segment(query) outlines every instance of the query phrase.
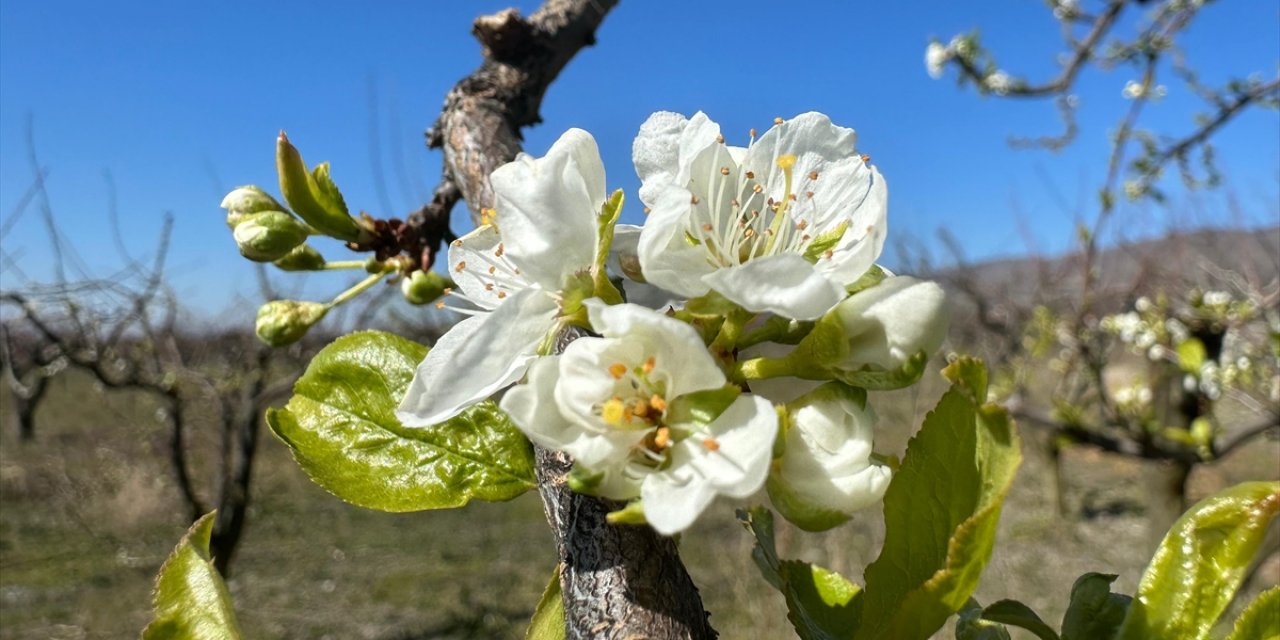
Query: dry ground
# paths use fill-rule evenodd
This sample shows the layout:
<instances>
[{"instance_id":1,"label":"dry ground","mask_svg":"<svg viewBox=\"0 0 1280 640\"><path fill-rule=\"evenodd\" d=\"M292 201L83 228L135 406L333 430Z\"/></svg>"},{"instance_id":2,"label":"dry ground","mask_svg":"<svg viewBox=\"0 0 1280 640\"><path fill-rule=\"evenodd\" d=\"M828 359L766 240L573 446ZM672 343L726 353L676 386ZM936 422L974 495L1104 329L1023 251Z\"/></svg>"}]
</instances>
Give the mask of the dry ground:
<instances>
[{"instance_id":1,"label":"dry ground","mask_svg":"<svg viewBox=\"0 0 1280 640\"><path fill-rule=\"evenodd\" d=\"M553 568L553 547L536 495L527 495L507 504L477 504L462 510L395 515L372 512L346 505L308 482L273 436L265 434L255 472L254 507L229 581L247 638L367 638L371 639L522 638L525 622ZM38 419L37 442L20 444L9 407L0 419L0 638L134 638L149 618L149 590L154 573L188 524L163 459L165 435L145 397L100 391L75 374L60 380ZM1052 474L1037 434L1024 431L1026 459L1004 513L997 549L977 595L984 604L1003 597L1019 597L1051 621L1059 620L1072 579L1086 570L1119 573L1118 589L1131 593L1155 543L1143 524L1144 465L1083 450L1066 455L1063 484L1071 511L1097 513L1092 519L1059 516ZM763 582L749 560L750 539L733 520L731 504L718 505L684 537L684 554L723 638L791 638L780 597ZM783 526L779 542L785 555L822 563L856 578L875 556L884 531L875 510L857 521L816 537ZM1194 498L1240 480L1280 477L1280 444L1265 441L1194 475ZM882 419L881 448L900 448L942 388L934 382L922 391L872 395ZM1249 579L1249 595L1280 581L1280 559L1272 557ZM207 457L217 449L212 429L193 434L193 453Z\"/></svg>"}]
</instances>

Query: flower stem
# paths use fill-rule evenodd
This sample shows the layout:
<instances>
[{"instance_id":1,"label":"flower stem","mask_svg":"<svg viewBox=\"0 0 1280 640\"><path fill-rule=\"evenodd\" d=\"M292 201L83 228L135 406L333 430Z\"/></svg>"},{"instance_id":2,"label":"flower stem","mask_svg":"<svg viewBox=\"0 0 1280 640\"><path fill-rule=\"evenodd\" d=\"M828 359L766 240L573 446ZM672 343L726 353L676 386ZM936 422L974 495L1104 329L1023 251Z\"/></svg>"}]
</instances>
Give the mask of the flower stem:
<instances>
[{"instance_id":1,"label":"flower stem","mask_svg":"<svg viewBox=\"0 0 1280 640\"><path fill-rule=\"evenodd\" d=\"M348 261L338 261L326 262L321 270L340 270L363 269L366 267L367 261L363 260L352 260Z\"/></svg>"},{"instance_id":2,"label":"flower stem","mask_svg":"<svg viewBox=\"0 0 1280 640\"><path fill-rule=\"evenodd\" d=\"M384 269L384 270L370 275L349 289L340 294L331 301L328 305L329 309L335 307L357 296L384 278L394 270L392 269Z\"/></svg>"},{"instance_id":3,"label":"flower stem","mask_svg":"<svg viewBox=\"0 0 1280 640\"><path fill-rule=\"evenodd\" d=\"M798 372L789 358L776 359L759 357L737 363L734 377L743 380L763 379L787 376L796 376Z\"/></svg>"},{"instance_id":4,"label":"flower stem","mask_svg":"<svg viewBox=\"0 0 1280 640\"><path fill-rule=\"evenodd\" d=\"M736 348L744 326L753 318L751 313L741 309L734 309L728 313L718 333L708 348L712 354L730 354Z\"/></svg>"}]
</instances>

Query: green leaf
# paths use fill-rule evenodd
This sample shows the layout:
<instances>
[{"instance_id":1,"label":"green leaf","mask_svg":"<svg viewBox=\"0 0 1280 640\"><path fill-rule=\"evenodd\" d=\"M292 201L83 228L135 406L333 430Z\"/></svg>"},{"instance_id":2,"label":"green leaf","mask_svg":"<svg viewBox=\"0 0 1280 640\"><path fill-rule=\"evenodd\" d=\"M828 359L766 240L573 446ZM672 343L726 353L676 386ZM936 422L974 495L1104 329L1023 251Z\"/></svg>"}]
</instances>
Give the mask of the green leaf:
<instances>
[{"instance_id":1,"label":"green leaf","mask_svg":"<svg viewBox=\"0 0 1280 640\"><path fill-rule=\"evenodd\" d=\"M980 360L963 358L943 370L953 385L925 419L921 431L911 440L901 466L887 490L884 500L886 535L881 555L867 568L865 594L859 601L860 622L857 639L891 638L896 639L927 638L967 603L991 554L1001 507L1022 457L1015 427L1003 408L982 402L987 396L987 376Z\"/></svg>"},{"instance_id":2,"label":"green leaf","mask_svg":"<svg viewBox=\"0 0 1280 640\"><path fill-rule=\"evenodd\" d=\"M1070 602L1063 618L1061 632L1063 640L1089 640L1113 637L1123 620L1132 599L1128 596L1112 593L1109 588L1118 576L1111 574L1091 573L1080 576L1074 583L1071 590Z\"/></svg>"},{"instance_id":3,"label":"green leaf","mask_svg":"<svg viewBox=\"0 0 1280 640\"><path fill-rule=\"evenodd\" d=\"M1243 611L1237 620L1231 633L1226 640L1275 640L1280 637L1280 587L1272 587L1261 594Z\"/></svg>"},{"instance_id":4,"label":"green leaf","mask_svg":"<svg viewBox=\"0 0 1280 640\"><path fill-rule=\"evenodd\" d=\"M537 605L530 624L525 636L525 640L564 640L566 636L566 626L562 595L560 576L560 569L558 565Z\"/></svg>"},{"instance_id":5,"label":"green leaf","mask_svg":"<svg viewBox=\"0 0 1280 640\"><path fill-rule=\"evenodd\" d=\"M491 501L510 500L535 486L532 446L492 401L479 402L448 421L424 429L402 427L394 412L427 348L389 333L368 331L346 335L319 352L295 386L294 395L284 409L268 411L267 420L273 431L291 449L296 460L314 482L345 501L368 508L394 512L460 507L474 498Z\"/></svg>"},{"instance_id":6,"label":"green leaf","mask_svg":"<svg viewBox=\"0 0 1280 640\"><path fill-rule=\"evenodd\" d=\"M160 569L153 594L154 619L142 633L143 640L233 640L241 637L228 591L209 554L209 541L217 512L210 512L195 522L181 540Z\"/></svg>"},{"instance_id":7,"label":"green leaf","mask_svg":"<svg viewBox=\"0 0 1280 640\"><path fill-rule=\"evenodd\" d=\"M1058 634L1048 625L1029 607L1023 603L1015 600L1000 600L984 608L981 615L983 619L1021 628L1031 632L1042 640L1060 640Z\"/></svg>"},{"instance_id":8,"label":"green leaf","mask_svg":"<svg viewBox=\"0 0 1280 640\"><path fill-rule=\"evenodd\" d=\"M762 507L756 507L749 510L737 510L738 518L757 540L751 555L766 580L783 594L787 604L789 618L801 640L833 640L851 638L855 617L855 602L860 592L859 588L835 572L803 562L779 559L775 548L772 512Z\"/></svg>"},{"instance_id":9,"label":"green leaf","mask_svg":"<svg viewBox=\"0 0 1280 640\"><path fill-rule=\"evenodd\" d=\"M1247 482L1227 489L1196 504L1175 523L1158 548L1143 576L1116 640L1136 640L1142 638L1178 638L1188 640L1204 638L1233 597L1272 520L1280 508L1280 482Z\"/></svg>"},{"instance_id":10,"label":"green leaf","mask_svg":"<svg viewBox=\"0 0 1280 640\"><path fill-rule=\"evenodd\" d=\"M1005 626L982 618L983 609L976 601L971 598L958 614L955 631L956 640L1012 640Z\"/></svg>"},{"instance_id":11,"label":"green leaf","mask_svg":"<svg viewBox=\"0 0 1280 640\"><path fill-rule=\"evenodd\" d=\"M281 131L277 141L276 163L280 187L286 201L296 214L318 231L326 235L347 241L362 242L370 239L368 234L350 216L340 193L330 177L327 163L321 164L313 171L309 171L300 153L290 142L287 136Z\"/></svg>"},{"instance_id":12,"label":"green leaf","mask_svg":"<svg viewBox=\"0 0 1280 640\"><path fill-rule=\"evenodd\" d=\"M1183 371L1190 373L1198 373L1207 358L1207 354L1204 344L1198 339L1193 337L1185 340L1177 345L1177 352L1179 360L1179 364Z\"/></svg>"},{"instance_id":13,"label":"green leaf","mask_svg":"<svg viewBox=\"0 0 1280 640\"><path fill-rule=\"evenodd\" d=\"M312 177L314 181L317 199L327 209L349 216L349 210L339 189L330 174L330 163L326 161L316 165L312 171Z\"/></svg>"}]
</instances>

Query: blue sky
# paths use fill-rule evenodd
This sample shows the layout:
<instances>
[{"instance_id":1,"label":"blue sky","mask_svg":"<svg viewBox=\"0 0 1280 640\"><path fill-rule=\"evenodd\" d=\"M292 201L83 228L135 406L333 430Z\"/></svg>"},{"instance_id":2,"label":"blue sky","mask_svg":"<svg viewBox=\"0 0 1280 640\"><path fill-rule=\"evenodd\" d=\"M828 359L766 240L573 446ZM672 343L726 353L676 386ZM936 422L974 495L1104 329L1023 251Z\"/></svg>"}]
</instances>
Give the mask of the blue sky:
<instances>
[{"instance_id":1,"label":"blue sky","mask_svg":"<svg viewBox=\"0 0 1280 640\"><path fill-rule=\"evenodd\" d=\"M236 252L217 203L225 189L254 182L276 191L273 163L274 134L284 128L311 163L328 159L350 206L381 215L400 215L420 205L439 175L439 154L424 150L421 133L433 120L448 89L479 63L479 48L468 32L473 17L512 5L508 2L318 2L122 3L0 1L0 216L7 220L33 179L25 139L30 116L53 207L90 271L104 274L120 263L109 237L106 171L112 176L129 246L147 253L164 211L176 215L171 278L180 295L198 309L217 309L254 286L253 270ZM929 240L940 226L951 228L974 258L1065 250L1077 216L1093 217L1093 195L1104 174L1108 133L1126 104L1120 92L1133 70L1088 71L1079 85L1081 138L1063 153L1011 150L1006 136L1054 133L1059 127L1052 103L987 99L925 74L922 54L930 36L943 38L977 27L1008 70L1040 79L1054 73L1059 33L1045 6L1033 0L995 0L988 2L682 2L625 0L607 17L595 47L582 51L551 88L543 107L543 124L527 132L527 151L541 154L566 127L586 128L598 138L611 186L626 189L631 202L623 221L640 221L629 149L637 127L654 110L705 111L721 124L730 142L745 143L748 128L766 129L774 118L816 109L859 131L859 148L872 156L890 185L890 234ZM1171 184L1171 206L1128 208L1116 228L1126 236L1149 235L1176 224L1274 223L1280 220L1280 115L1255 110L1229 125L1214 141L1229 185L1222 191L1189 195ZM1233 0L1208 7L1183 40L1189 58L1209 83L1257 71L1270 78L1280 59L1280 10L1272 0ZM3 249L34 277L47 277L48 246L35 210L28 210L4 240ZM1169 97L1149 109L1146 125L1171 135L1189 131L1197 102L1168 74ZM321 298L343 288L343 275L312 276L306 290ZM330 258L341 258L337 247L321 246ZM465 230L462 206L454 229ZM526 14L539 3L518 2Z\"/></svg>"}]
</instances>

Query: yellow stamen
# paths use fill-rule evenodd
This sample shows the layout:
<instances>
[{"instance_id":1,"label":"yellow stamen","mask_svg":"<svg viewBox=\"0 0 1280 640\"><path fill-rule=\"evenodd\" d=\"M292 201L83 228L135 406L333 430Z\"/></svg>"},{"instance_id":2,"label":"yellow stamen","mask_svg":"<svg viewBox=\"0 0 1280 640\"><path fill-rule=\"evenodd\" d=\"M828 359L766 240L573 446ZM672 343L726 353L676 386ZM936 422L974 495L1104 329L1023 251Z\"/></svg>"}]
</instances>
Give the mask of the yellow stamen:
<instances>
[{"instance_id":1,"label":"yellow stamen","mask_svg":"<svg viewBox=\"0 0 1280 640\"><path fill-rule=\"evenodd\" d=\"M619 426L622 422L625 407L623 401L619 398L615 397L604 403L601 416L603 421L610 426Z\"/></svg>"},{"instance_id":2,"label":"yellow stamen","mask_svg":"<svg viewBox=\"0 0 1280 640\"><path fill-rule=\"evenodd\" d=\"M507 295L505 291L499 291L496 296L500 299L504 299Z\"/></svg>"},{"instance_id":3,"label":"yellow stamen","mask_svg":"<svg viewBox=\"0 0 1280 640\"><path fill-rule=\"evenodd\" d=\"M653 356L651 356L646 359L642 366L643 373L647 375L652 372L656 364L656 358Z\"/></svg>"},{"instance_id":4,"label":"yellow stamen","mask_svg":"<svg viewBox=\"0 0 1280 640\"><path fill-rule=\"evenodd\" d=\"M609 366L608 370L614 379L621 379L626 374L627 368L625 364L618 362L620 363L615 363Z\"/></svg>"},{"instance_id":5,"label":"yellow stamen","mask_svg":"<svg viewBox=\"0 0 1280 640\"><path fill-rule=\"evenodd\" d=\"M727 167L721 167L720 170L721 175L725 175L726 176L730 174L730 169Z\"/></svg>"},{"instance_id":6,"label":"yellow stamen","mask_svg":"<svg viewBox=\"0 0 1280 640\"><path fill-rule=\"evenodd\" d=\"M495 251L494 255L501 258L505 251L503 243L499 243Z\"/></svg>"},{"instance_id":7,"label":"yellow stamen","mask_svg":"<svg viewBox=\"0 0 1280 640\"><path fill-rule=\"evenodd\" d=\"M782 118L780 117L775 117L773 121L775 125L780 125L784 122Z\"/></svg>"},{"instance_id":8,"label":"yellow stamen","mask_svg":"<svg viewBox=\"0 0 1280 640\"><path fill-rule=\"evenodd\" d=\"M819 175L818 171L815 170L810 172L808 176L810 180L814 180L816 181L818 179Z\"/></svg>"},{"instance_id":9,"label":"yellow stamen","mask_svg":"<svg viewBox=\"0 0 1280 640\"><path fill-rule=\"evenodd\" d=\"M659 450L663 450L670 446L670 431L668 427L662 426L657 429L654 436L654 443L658 448Z\"/></svg>"},{"instance_id":10,"label":"yellow stamen","mask_svg":"<svg viewBox=\"0 0 1280 640\"><path fill-rule=\"evenodd\" d=\"M655 410L659 412L665 412L667 408L667 404L664 398L657 394L653 394L649 400L649 405Z\"/></svg>"},{"instance_id":11,"label":"yellow stamen","mask_svg":"<svg viewBox=\"0 0 1280 640\"><path fill-rule=\"evenodd\" d=\"M715 439L711 437L706 437L702 442L703 446L709 451L717 451L720 449L720 445Z\"/></svg>"},{"instance_id":12,"label":"yellow stamen","mask_svg":"<svg viewBox=\"0 0 1280 640\"><path fill-rule=\"evenodd\" d=\"M455 267L455 272L461 272L465 270L466 266L466 261L460 261Z\"/></svg>"}]
</instances>

